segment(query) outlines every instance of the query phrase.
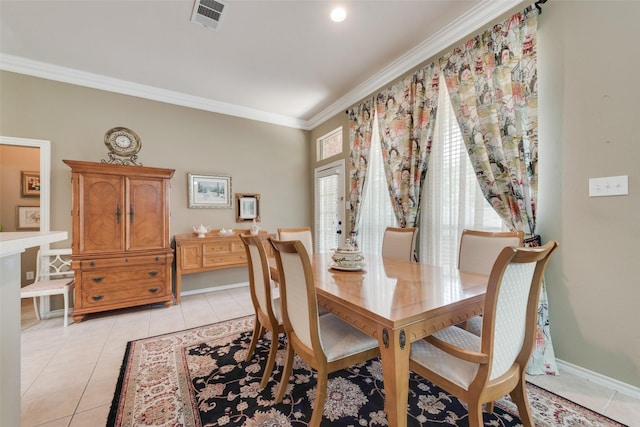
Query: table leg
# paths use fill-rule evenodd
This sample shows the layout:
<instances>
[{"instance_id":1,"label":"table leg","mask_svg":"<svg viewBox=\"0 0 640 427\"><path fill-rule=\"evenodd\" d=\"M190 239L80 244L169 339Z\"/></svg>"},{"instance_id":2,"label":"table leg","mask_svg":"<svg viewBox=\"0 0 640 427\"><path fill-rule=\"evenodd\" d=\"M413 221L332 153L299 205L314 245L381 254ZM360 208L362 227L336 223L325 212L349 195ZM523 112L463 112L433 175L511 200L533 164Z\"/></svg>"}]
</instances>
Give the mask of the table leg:
<instances>
[{"instance_id":1,"label":"table leg","mask_svg":"<svg viewBox=\"0 0 640 427\"><path fill-rule=\"evenodd\" d=\"M379 335L385 394L385 409L390 427L407 427L407 413L409 378L409 365L410 343L404 329L396 330L383 329Z\"/></svg>"}]
</instances>

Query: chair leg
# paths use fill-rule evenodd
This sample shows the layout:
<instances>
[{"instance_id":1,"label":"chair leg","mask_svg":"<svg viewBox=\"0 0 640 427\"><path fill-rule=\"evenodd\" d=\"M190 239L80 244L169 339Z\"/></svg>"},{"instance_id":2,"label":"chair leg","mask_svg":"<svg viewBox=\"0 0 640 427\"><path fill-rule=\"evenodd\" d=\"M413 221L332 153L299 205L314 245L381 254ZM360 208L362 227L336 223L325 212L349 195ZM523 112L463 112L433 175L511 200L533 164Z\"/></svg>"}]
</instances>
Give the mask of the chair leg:
<instances>
[{"instance_id":1,"label":"chair leg","mask_svg":"<svg viewBox=\"0 0 640 427\"><path fill-rule=\"evenodd\" d=\"M293 348L290 343L287 343L287 350L285 362L282 372L280 383L278 387L276 398L276 403L281 403L285 394L291 373L292 373L293 363L295 355Z\"/></svg>"},{"instance_id":2,"label":"chair leg","mask_svg":"<svg viewBox=\"0 0 640 427\"><path fill-rule=\"evenodd\" d=\"M68 288L65 288L63 295L64 303L64 327L66 328L68 325L68 319L69 303L69 299Z\"/></svg>"},{"instance_id":3,"label":"chair leg","mask_svg":"<svg viewBox=\"0 0 640 427\"><path fill-rule=\"evenodd\" d=\"M494 401L490 401L492 402L487 402L485 405L485 412L492 414L494 410Z\"/></svg>"},{"instance_id":4,"label":"chair leg","mask_svg":"<svg viewBox=\"0 0 640 427\"><path fill-rule=\"evenodd\" d=\"M278 348L278 333L273 330L272 336L268 358L265 367L265 371L262 378L260 385L261 388L265 388L267 384L272 372L276 357Z\"/></svg>"},{"instance_id":5,"label":"chair leg","mask_svg":"<svg viewBox=\"0 0 640 427\"><path fill-rule=\"evenodd\" d=\"M247 355L245 359L246 362L250 361L253 355L258 341L264 333L264 328L256 316L253 334L249 349L248 350Z\"/></svg>"},{"instance_id":6,"label":"chair leg","mask_svg":"<svg viewBox=\"0 0 640 427\"><path fill-rule=\"evenodd\" d=\"M469 426L470 427L483 427L483 418L482 403L476 400L472 402L468 402Z\"/></svg>"},{"instance_id":7,"label":"chair leg","mask_svg":"<svg viewBox=\"0 0 640 427\"><path fill-rule=\"evenodd\" d=\"M40 313L38 306L38 297L33 297L34 309L37 320L41 320Z\"/></svg>"},{"instance_id":8,"label":"chair leg","mask_svg":"<svg viewBox=\"0 0 640 427\"><path fill-rule=\"evenodd\" d=\"M318 371L318 378L316 386L316 396L311 419L309 423L309 427L319 427L322 419L323 414L327 396L328 380L327 372L322 372Z\"/></svg>"},{"instance_id":9,"label":"chair leg","mask_svg":"<svg viewBox=\"0 0 640 427\"><path fill-rule=\"evenodd\" d=\"M520 380L516 386L511 392L510 395L513 401L515 402L518 409L521 421L524 427L533 427L534 423L531 414L530 408L526 391L526 382L521 375Z\"/></svg>"}]
</instances>

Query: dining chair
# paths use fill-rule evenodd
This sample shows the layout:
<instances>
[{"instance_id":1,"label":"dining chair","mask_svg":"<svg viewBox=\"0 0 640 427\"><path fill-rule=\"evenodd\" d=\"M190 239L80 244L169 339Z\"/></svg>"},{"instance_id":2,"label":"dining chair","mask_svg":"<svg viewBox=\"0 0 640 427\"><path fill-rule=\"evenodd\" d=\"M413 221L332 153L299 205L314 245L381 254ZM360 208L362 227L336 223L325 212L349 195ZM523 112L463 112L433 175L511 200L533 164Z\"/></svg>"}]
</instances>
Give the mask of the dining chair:
<instances>
[{"instance_id":1,"label":"dining chair","mask_svg":"<svg viewBox=\"0 0 640 427\"><path fill-rule=\"evenodd\" d=\"M314 250L312 232L310 227L303 227L299 228L278 228L278 239L282 241L286 241L299 240L303 243L308 254L311 255L314 253Z\"/></svg>"},{"instance_id":2,"label":"dining chair","mask_svg":"<svg viewBox=\"0 0 640 427\"><path fill-rule=\"evenodd\" d=\"M415 261L414 254L416 235L418 231L417 227L398 228L394 227L387 227L384 232L382 248L382 256L385 258L390 258L411 261Z\"/></svg>"},{"instance_id":3,"label":"dining chair","mask_svg":"<svg viewBox=\"0 0 640 427\"><path fill-rule=\"evenodd\" d=\"M533 426L526 390L525 370L534 346L538 301L543 275L552 254L558 245L556 241L551 241L544 246L532 248L516 247L505 247L499 254L490 273L485 300L481 336L477 336L462 328L451 326L412 344L410 356L410 369L414 372L468 404L469 427L483 426L482 404L487 403L487 412L493 412L493 402L508 393L516 404L524 426Z\"/></svg>"},{"instance_id":4,"label":"dining chair","mask_svg":"<svg viewBox=\"0 0 640 427\"><path fill-rule=\"evenodd\" d=\"M255 313L255 323L252 338L246 358L247 363L252 358L258 341L265 334L266 330L271 331L271 340L269 353L260 385L261 389L266 386L275 364L279 341L279 334L284 332L281 311L281 302L277 288L272 288L266 251L260 238L253 235L242 234L240 237L244 245L247 256L249 276L250 293Z\"/></svg>"},{"instance_id":5,"label":"dining chair","mask_svg":"<svg viewBox=\"0 0 640 427\"><path fill-rule=\"evenodd\" d=\"M377 340L361 331L332 314L319 316L314 278L309 255L303 243L299 241L280 241L271 239L275 251L276 261L281 274L280 283L284 324L287 340L286 358L281 380L277 391L276 402L280 403L284 397L292 371L295 353L311 367L317 371L316 396L311 419L309 425L316 427L320 425L327 396L328 374L379 356L380 352Z\"/></svg>"},{"instance_id":6,"label":"dining chair","mask_svg":"<svg viewBox=\"0 0 640 427\"><path fill-rule=\"evenodd\" d=\"M488 231L464 229L461 234L459 247L458 268L461 271L489 275L496 259L504 247L511 246L523 246L524 232L518 231L492 232ZM481 323L482 321L482 316L475 316L460 324L466 329L480 336Z\"/></svg>"},{"instance_id":7,"label":"dining chair","mask_svg":"<svg viewBox=\"0 0 640 427\"><path fill-rule=\"evenodd\" d=\"M68 318L70 301L74 287L74 272L71 268L71 257L72 251L69 247L62 249L39 250L37 255L36 266L36 276L35 281L31 284L21 288L20 294L21 298L33 298L34 308L37 320L41 319L41 312L43 308L43 297L48 297L52 295L62 295L64 300L64 327L68 327ZM38 302L40 302L40 308L38 308Z\"/></svg>"}]
</instances>

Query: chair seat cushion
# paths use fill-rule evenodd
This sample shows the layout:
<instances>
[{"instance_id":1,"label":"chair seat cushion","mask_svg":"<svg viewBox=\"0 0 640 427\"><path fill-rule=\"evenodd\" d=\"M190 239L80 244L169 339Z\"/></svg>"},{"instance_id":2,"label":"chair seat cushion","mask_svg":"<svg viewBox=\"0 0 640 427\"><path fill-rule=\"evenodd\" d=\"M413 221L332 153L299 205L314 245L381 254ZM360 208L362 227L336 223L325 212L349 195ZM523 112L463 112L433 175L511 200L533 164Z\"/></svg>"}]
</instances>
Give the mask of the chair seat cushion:
<instances>
[{"instance_id":1,"label":"chair seat cushion","mask_svg":"<svg viewBox=\"0 0 640 427\"><path fill-rule=\"evenodd\" d=\"M59 279L39 281L21 288L21 297L23 298L35 296L59 294L66 292L65 288L74 283L73 279L66 278L64 279Z\"/></svg>"},{"instance_id":2,"label":"chair seat cushion","mask_svg":"<svg viewBox=\"0 0 640 427\"><path fill-rule=\"evenodd\" d=\"M443 351L428 342L424 340L418 340L412 343L410 359L467 390L471 382L475 377L479 367L479 364L462 360ZM481 342L480 337L463 329L454 326L442 330L434 334L435 337L464 349L479 352Z\"/></svg>"},{"instance_id":3,"label":"chair seat cushion","mask_svg":"<svg viewBox=\"0 0 640 427\"><path fill-rule=\"evenodd\" d=\"M374 338L366 334L332 314L326 314L319 317L319 326L320 338L326 357L329 362L343 358L373 348L378 347L378 341Z\"/></svg>"}]
</instances>

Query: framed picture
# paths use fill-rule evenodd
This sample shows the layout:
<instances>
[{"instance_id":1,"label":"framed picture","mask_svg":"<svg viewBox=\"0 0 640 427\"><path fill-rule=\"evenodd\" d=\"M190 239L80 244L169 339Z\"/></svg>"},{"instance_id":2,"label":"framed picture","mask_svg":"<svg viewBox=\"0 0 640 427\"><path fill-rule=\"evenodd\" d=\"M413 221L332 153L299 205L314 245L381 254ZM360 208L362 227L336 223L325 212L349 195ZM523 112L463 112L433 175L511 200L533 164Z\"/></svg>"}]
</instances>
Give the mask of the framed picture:
<instances>
[{"instance_id":1,"label":"framed picture","mask_svg":"<svg viewBox=\"0 0 640 427\"><path fill-rule=\"evenodd\" d=\"M40 172L35 172L21 171L22 179L21 178L22 195L24 197L40 197Z\"/></svg>"},{"instance_id":2,"label":"framed picture","mask_svg":"<svg viewBox=\"0 0 640 427\"><path fill-rule=\"evenodd\" d=\"M17 229L22 230L40 230L40 206L17 206Z\"/></svg>"},{"instance_id":3,"label":"framed picture","mask_svg":"<svg viewBox=\"0 0 640 427\"><path fill-rule=\"evenodd\" d=\"M237 217L236 222L253 221L253 220L260 221L260 211L259 206L260 194L242 194L236 193L236 205Z\"/></svg>"},{"instance_id":4,"label":"framed picture","mask_svg":"<svg viewBox=\"0 0 640 427\"><path fill-rule=\"evenodd\" d=\"M189 208L232 208L231 195L231 176L218 174L202 174L188 173L188 180Z\"/></svg>"}]
</instances>

